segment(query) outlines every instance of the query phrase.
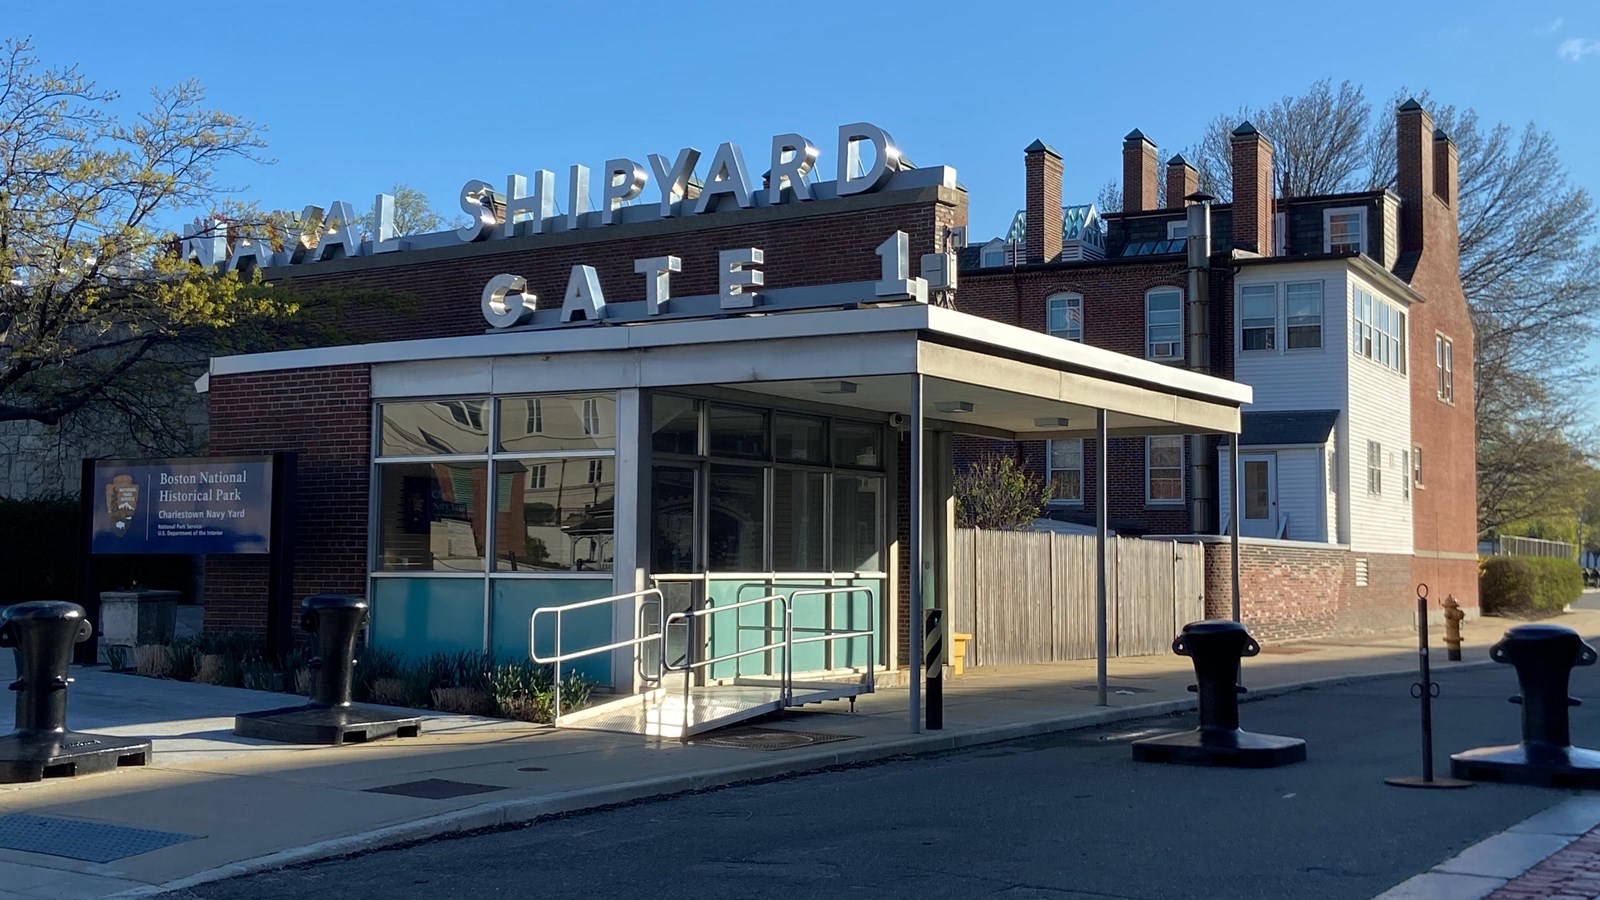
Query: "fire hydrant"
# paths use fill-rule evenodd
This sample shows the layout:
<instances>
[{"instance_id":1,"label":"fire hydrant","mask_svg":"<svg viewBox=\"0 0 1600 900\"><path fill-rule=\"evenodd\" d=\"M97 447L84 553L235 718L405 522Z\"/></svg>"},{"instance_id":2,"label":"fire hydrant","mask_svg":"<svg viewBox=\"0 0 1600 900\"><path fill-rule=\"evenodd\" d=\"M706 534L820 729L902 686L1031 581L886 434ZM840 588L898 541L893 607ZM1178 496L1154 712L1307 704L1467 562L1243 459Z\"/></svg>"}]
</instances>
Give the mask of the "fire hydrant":
<instances>
[{"instance_id":1,"label":"fire hydrant","mask_svg":"<svg viewBox=\"0 0 1600 900\"><path fill-rule=\"evenodd\" d=\"M1461 623L1466 615L1452 595L1448 595L1445 599L1441 601L1441 605L1444 609L1444 616L1445 622L1443 639L1447 648L1447 660L1452 661L1460 661L1462 657L1462 650Z\"/></svg>"}]
</instances>

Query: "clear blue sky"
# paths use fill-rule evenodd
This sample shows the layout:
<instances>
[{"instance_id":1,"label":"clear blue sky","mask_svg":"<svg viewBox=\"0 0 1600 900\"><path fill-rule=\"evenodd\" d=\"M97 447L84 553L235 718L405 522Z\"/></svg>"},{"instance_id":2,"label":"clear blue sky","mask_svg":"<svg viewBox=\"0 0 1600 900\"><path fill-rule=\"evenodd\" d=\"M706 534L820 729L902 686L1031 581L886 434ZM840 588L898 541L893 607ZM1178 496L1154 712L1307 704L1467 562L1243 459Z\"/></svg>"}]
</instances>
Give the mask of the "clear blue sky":
<instances>
[{"instance_id":1,"label":"clear blue sky","mask_svg":"<svg viewBox=\"0 0 1600 900\"><path fill-rule=\"evenodd\" d=\"M1600 197L1600 5L1591 0L1410 2L1347 0L1337 6L1214 2L1077 3L888 3L609 2L426 3L184 4L128 14L125 3L84 0L74 3L17 3L5 13L5 33L32 36L45 61L78 64L99 83L135 99L150 87L198 77L216 106L265 124L275 165L238 167L231 180L268 208L294 208L346 198L360 208L398 180L422 189L448 215L463 181L565 167L696 146L709 153L724 139L742 142L755 168L771 135L796 130L819 144L831 172L834 128L862 119L886 127L918 165L952 164L971 193L971 232L981 238L1001 232L1022 199L1022 147L1040 137L1064 154L1066 199L1088 201L1120 170L1120 137L1137 126L1166 150L1190 145L1213 115L1297 92L1319 77L1358 80L1376 104L1401 87L1428 88L1438 101L1476 108L1485 121L1535 122L1555 134L1575 182ZM1600 367L1600 341L1589 354Z\"/></svg>"}]
</instances>

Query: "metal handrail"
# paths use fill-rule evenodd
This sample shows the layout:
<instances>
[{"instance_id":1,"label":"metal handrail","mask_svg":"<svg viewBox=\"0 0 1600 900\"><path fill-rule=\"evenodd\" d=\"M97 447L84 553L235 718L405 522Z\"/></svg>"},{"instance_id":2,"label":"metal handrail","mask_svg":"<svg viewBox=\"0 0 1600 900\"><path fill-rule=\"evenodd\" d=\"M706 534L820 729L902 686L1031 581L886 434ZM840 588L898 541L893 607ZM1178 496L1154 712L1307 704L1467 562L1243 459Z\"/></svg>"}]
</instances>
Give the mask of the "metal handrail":
<instances>
[{"instance_id":1,"label":"metal handrail","mask_svg":"<svg viewBox=\"0 0 1600 900\"><path fill-rule=\"evenodd\" d=\"M663 655L663 671L683 671L683 737L687 737L692 684L694 679L692 670L734 660L784 647L783 643L771 643L703 660L694 660L696 641L695 619L757 605L777 606L787 635L789 619L787 598L781 595L771 595L723 606L702 608L673 613L663 621L663 635L675 622L682 621L686 627L685 663L681 667L672 665ZM788 681L780 675L780 701L785 708L791 703L792 695Z\"/></svg>"},{"instance_id":2,"label":"metal handrail","mask_svg":"<svg viewBox=\"0 0 1600 900\"><path fill-rule=\"evenodd\" d=\"M645 605L653 604L659 612L663 602L660 589L653 588L552 607L545 607L534 610L530 617L530 659L535 663L553 665L553 698L552 725L558 724L561 713L561 663L628 647L635 647L653 642L662 643L665 633L665 621L659 632L569 653L562 653L562 615L569 611L653 596L653 600L646 600ZM537 652L537 626L540 615L555 616L555 655L551 657L540 657ZM665 669L665 659L662 653L662 664Z\"/></svg>"},{"instance_id":3,"label":"metal handrail","mask_svg":"<svg viewBox=\"0 0 1600 900\"><path fill-rule=\"evenodd\" d=\"M864 637L867 642L867 654L865 684L869 693L875 692L875 632L872 624L873 614L873 594L871 588L855 586L796 590L789 595L789 615L785 617L787 629L785 659L785 680L791 692L793 683L793 644L854 639ZM868 606L868 627L864 630L837 632L826 626L823 634L796 639L793 635L793 612L796 598L806 596L829 597L841 594L847 595L861 593L866 594Z\"/></svg>"}]
</instances>

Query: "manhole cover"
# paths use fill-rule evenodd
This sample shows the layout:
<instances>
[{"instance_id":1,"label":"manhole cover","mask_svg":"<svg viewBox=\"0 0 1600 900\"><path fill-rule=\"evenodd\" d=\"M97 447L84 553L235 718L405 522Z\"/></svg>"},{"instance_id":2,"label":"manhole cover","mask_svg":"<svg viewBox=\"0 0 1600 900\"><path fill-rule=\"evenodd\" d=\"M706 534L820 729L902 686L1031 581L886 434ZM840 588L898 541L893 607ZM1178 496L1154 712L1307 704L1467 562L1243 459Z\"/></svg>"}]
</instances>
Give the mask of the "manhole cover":
<instances>
[{"instance_id":1,"label":"manhole cover","mask_svg":"<svg viewBox=\"0 0 1600 900\"><path fill-rule=\"evenodd\" d=\"M504 787L437 779L428 779L367 789L366 792L389 794L425 799L441 800L489 792L504 790Z\"/></svg>"},{"instance_id":2,"label":"manhole cover","mask_svg":"<svg viewBox=\"0 0 1600 900\"><path fill-rule=\"evenodd\" d=\"M1150 693L1153 689L1120 684L1107 684L1107 693L1127 695ZM1075 690L1090 692L1097 691L1098 687L1096 684L1074 685Z\"/></svg>"},{"instance_id":3,"label":"manhole cover","mask_svg":"<svg viewBox=\"0 0 1600 900\"><path fill-rule=\"evenodd\" d=\"M724 729L713 734L697 736L691 739L689 743L706 746L769 751L785 750L825 743L851 739L858 736L751 727Z\"/></svg>"},{"instance_id":4,"label":"manhole cover","mask_svg":"<svg viewBox=\"0 0 1600 900\"><path fill-rule=\"evenodd\" d=\"M195 839L194 835L133 828L99 823L22 814L0 815L0 848L44 854L86 861L103 863L138 855Z\"/></svg>"}]
</instances>

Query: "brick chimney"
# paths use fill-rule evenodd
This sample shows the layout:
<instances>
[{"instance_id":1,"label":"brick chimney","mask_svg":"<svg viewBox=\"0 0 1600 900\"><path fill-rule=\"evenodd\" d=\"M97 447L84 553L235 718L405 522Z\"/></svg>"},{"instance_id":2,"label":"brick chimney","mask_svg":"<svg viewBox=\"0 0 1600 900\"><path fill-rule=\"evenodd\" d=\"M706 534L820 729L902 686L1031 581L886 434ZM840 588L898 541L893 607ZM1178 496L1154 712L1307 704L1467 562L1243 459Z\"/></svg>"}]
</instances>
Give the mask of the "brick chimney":
<instances>
[{"instance_id":1,"label":"brick chimney","mask_svg":"<svg viewBox=\"0 0 1600 900\"><path fill-rule=\"evenodd\" d=\"M1273 186L1273 148L1271 142L1247 120L1231 133L1231 146L1233 173L1232 225L1232 244L1234 249L1252 251L1264 256L1272 256L1274 251L1273 230L1274 209Z\"/></svg>"},{"instance_id":2,"label":"brick chimney","mask_svg":"<svg viewBox=\"0 0 1600 900\"><path fill-rule=\"evenodd\" d=\"M1409 99L1399 106L1396 116L1397 160L1397 192L1401 200L1400 215L1400 248L1402 252L1423 250L1425 241L1425 221L1428 215L1427 200L1437 190L1434 169L1437 152L1432 145L1433 129L1431 117L1415 99Z\"/></svg>"},{"instance_id":3,"label":"brick chimney","mask_svg":"<svg viewBox=\"0 0 1600 900\"><path fill-rule=\"evenodd\" d=\"M1063 167L1061 155L1040 140L1035 140L1025 150L1026 183L1025 188L1025 239L1026 259L1029 263L1051 261L1060 255L1062 248L1062 212L1061 191Z\"/></svg>"},{"instance_id":4,"label":"brick chimney","mask_svg":"<svg viewBox=\"0 0 1600 900\"><path fill-rule=\"evenodd\" d=\"M1158 197L1159 160L1155 144L1136 128L1125 137L1123 149L1123 212L1137 212L1159 208Z\"/></svg>"},{"instance_id":5,"label":"brick chimney","mask_svg":"<svg viewBox=\"0 0 1600 900\"><path fill-rule=\"evenodd\" d=\"M1454 214L1458 190L1458 175L1459 161L1457 148L1452 139L1444 131L1435 129L1433 149L1434 159L1434 194Z\"/></svg>"},{"instance_id":6,"label":"brick chimney","mask_svg":"<svg viewBox=\"0 0 1600 900\"><path fill-rule=\"evenodd\" d=\"M1173 156L1167 163L1166 180L1166 208L1181 208L1186 205L1184 198L1198 191L1198 170L1180 155Z\"/></svg>"}]
</instances>

